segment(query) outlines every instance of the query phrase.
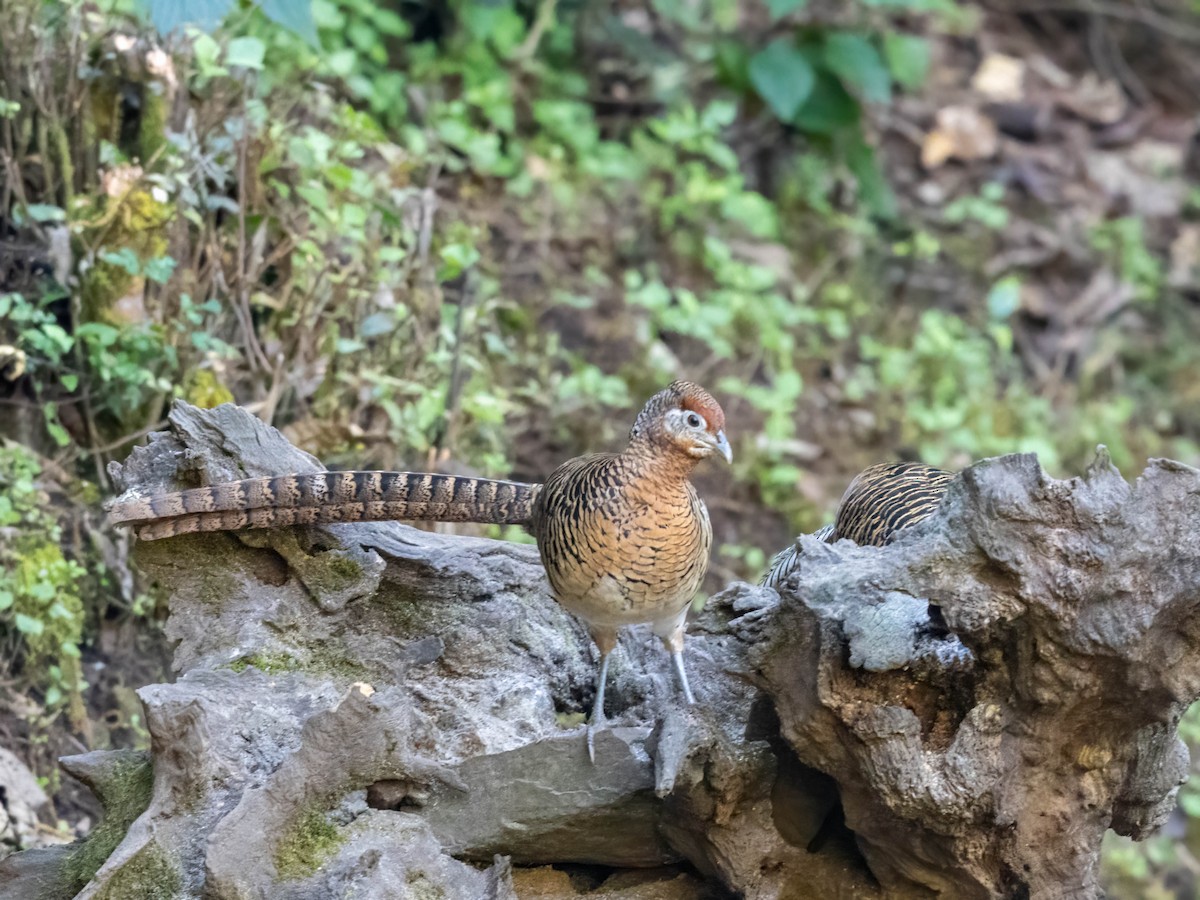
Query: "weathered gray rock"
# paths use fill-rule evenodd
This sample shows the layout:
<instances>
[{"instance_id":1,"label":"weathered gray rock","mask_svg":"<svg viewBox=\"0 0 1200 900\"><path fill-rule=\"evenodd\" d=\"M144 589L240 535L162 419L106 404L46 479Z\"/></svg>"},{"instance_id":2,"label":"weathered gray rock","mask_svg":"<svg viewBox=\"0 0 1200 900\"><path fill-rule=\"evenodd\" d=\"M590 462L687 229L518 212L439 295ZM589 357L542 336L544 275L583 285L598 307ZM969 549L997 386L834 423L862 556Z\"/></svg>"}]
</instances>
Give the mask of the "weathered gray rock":
<instances>
[{"instance_id":1,"label":"weathered gray rock","mask_svg":"<svg viewBox=\"0 0 1200 900\"><path fill-rule=\"evenodd\" d=\"M647 631L625 634L613 664L609 711L615 727L597 740L597 765L589 764L582 734L596 660L583 628L548 598L533 547L429 533L390 523L185 537L137 546L138 568L169 590L178 681L141 689L153 746L153 782L148 801L80 898L571 897L588 878L602 896L796 898L1093 896L1099 841L1107 827L1140 836L1164 820L1187 760L1174 730L1180 713L1199 692L1200 472L1156 461L1133 488L1105 463L1070 483L1048 480L1029 457L1007 457L968 469L938 514L885 549L803 539L802 566L781 593L739 584L720 594L690 628L687 663L700 704L681 709L667 659ZM178 404L171 434L158 435L111 474L126 489L143 491L316 467L272 430L232 406L206 412ZM594 866L569 877L547 864Z\"/></svg>"},{"instance_id":2,"label":"weathered gray rock","mask_svg":"<svg viewBox=\"0 0 1200 900\"><path fill-rule=\"evenodd\" d=\"M756 674L776 703L783 734L802 762L831 775L838 783L846 819L871 870L895 896L1014 897L1095 897L1099 841L1108 827L1139 837L1164 823L1187 771L1187 752L1175 731L1179 718L1200 690L1200 471L1156 459L1132 487L1121 478L1102 451L1084 478L1061 482L1044 476L1032 455L985 461L966 469L937 514L883 550L803 540L803 562L778 604L750 604L744 635ZM932 622L912 628L913 598L936 606L954 638L942 637ZM902 624L914 642L912 651L897 658L893 631ZM946 641L961 642L968 654L939 652Z\"/></svg>"}]
</instances>

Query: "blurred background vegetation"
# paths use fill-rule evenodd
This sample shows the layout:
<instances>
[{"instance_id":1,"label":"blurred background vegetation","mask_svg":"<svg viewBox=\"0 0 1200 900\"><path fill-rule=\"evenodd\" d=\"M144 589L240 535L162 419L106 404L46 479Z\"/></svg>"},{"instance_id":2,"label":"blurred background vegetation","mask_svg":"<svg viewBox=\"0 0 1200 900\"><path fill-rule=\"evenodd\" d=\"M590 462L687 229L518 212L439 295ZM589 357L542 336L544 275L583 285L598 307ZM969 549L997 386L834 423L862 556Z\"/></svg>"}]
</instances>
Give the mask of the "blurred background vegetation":
<instances>
[{"instance_id":1,"label":"blurred background vegetation","mask_svg":"<svg viewBox=\"0 0 1200 900\"><path fill-rule=\"evenodd\" d=\"M736 465L700 476L720 541L708 588L757 576L776 549L825 521L853 472L875 461L910 457L953 469L983 456L1032 450L1057 477L1077 475L1103 442L1128 478L1159 454L1200 465L1200 4L1195 0L995 0L403 0L149 0L134 2L0 0L0 708L0 743L24 757L56 796L45 839L86 829L96 809L54 773L58 754L146 742L134 688L169 676L161 603L127 566L127 540L105 528L98 503L111 492L105 465L163 424L170 401L242 403L333 467L432 468L536 481L569 455L618 446L643 398L676 376L704 382L725 404ZM1112 897L1193 897L1200 866L1200 791L1186 791L1168 833L1142 844L1114 842L1105 867Z\"/></svg>"}]
</instances>

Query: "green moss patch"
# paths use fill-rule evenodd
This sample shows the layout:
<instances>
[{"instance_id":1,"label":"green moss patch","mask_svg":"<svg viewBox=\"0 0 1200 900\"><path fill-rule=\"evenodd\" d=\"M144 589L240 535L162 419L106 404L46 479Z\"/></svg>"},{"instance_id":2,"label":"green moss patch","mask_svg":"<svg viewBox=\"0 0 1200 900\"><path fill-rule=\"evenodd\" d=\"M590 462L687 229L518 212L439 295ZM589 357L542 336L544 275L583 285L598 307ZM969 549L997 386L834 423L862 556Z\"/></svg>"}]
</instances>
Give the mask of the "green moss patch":
<instances>
[{"instance_id":1,"label":"green moss patch","mask_svg":"<svg viewBox=\"0 0 1200 900\"><path fill-rule=\"evenodd\" d=\"M153 769L150 761L142 756L129 759L98 791L105 808L104 818L77 847L65 861L62 872L62 883L72 897L87 884L124 838L132 822L148 808L151 799L153 786ZM140 896L160 896L148 893Z\"/></svg>"},{"instance_id":2,"label":"green moss patch","mask_svg":"<svg viewBox=\"0 0 1200 900\"><path fill-rule=\"evenodd\" d=\"M297 819L276 847L274 858L276 868L281 878L290 880L306 878L316 872L325 861L330 858L345 841L345 835L318 810L310 809Z\"/></svg>"}]
</instances>

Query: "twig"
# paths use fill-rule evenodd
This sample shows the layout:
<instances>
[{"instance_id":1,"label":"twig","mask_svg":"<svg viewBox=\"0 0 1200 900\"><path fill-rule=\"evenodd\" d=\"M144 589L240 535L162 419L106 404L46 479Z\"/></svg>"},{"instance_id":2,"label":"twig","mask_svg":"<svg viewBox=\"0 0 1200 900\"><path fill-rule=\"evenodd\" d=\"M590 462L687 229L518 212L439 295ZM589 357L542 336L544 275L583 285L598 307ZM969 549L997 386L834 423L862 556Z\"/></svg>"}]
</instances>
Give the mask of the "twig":
<instances>
[{"instance_id":1,"label":"twig","mask_svg":"<svg viewBox=\"0 0 1200 900\"><path fill-rule=\"evenodd\" d=\"M534 56L544 34L554 23L557 4L557 0L540 0L537 9L534 21L526 38L513 54L513 61L520 63L527 61Z\"/></svg>"},{"instance_id":2,"label":"twig","mask_svg":"<svg viewBox=\"0 0 1200 900\"><path fill-rule=\"evenodd\" d=\"M1090 13L1113 19L1133 22L1160 32L1176 40L1200 43L1200 27L1146 8L1104 0L1020 0L991 7L991 12L1014 15L1044 12L1061 12L1085 15Z\"/></svg>"},{"instance_id":3,"label":"twig","mask_svg":"<svg viewBox=\"0 0 1200 900\"><path fill-rule=\"evenodd\" d=\"M246 216L245 211L247 199L246 180L247 174L248 139L247 88L241 94L241 129L237 146L238 186L238 219L237 266L235 301L240 308L239 316L246 331L246 342L255 363L263 372L270 372L272 367L254 331L252 312L250 308L246 251Z\"/></svg>"},{"instance_id":4,"label":"twig","mask_svg":"<svg viewBox=\"0 0 1200 900\"><path fill-rule=\"evenodd\" d=\"M474 301L475 295L473 273L469 270L464 275L456 316L454 336L454 344L445 409L445 425L440 443L442 449L452 451L455 442L459 410L461 406L461 398L463 377L461 364L464 340L463 335L466 316Z\"/></svg>"}]
</instances>

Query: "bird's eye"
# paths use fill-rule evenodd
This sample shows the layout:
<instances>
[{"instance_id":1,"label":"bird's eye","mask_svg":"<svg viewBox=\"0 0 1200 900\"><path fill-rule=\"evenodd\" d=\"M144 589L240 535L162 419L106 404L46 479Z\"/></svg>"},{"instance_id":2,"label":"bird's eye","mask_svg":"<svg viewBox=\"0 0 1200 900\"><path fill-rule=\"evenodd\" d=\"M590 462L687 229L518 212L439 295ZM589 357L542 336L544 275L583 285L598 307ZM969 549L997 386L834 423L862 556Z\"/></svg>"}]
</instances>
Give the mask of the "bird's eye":
<instances>
[{"instance_id":1,"label":"bird's eye","mask_svg":"<svg viewBox=\"0 0 1200 900\"><path fill-rule=\"evenodd\" d=\"M703 423L701 417L693 412L687 415L685 421L688 426L694 428L700 427Z\"/></svg>"}]
</instances>

